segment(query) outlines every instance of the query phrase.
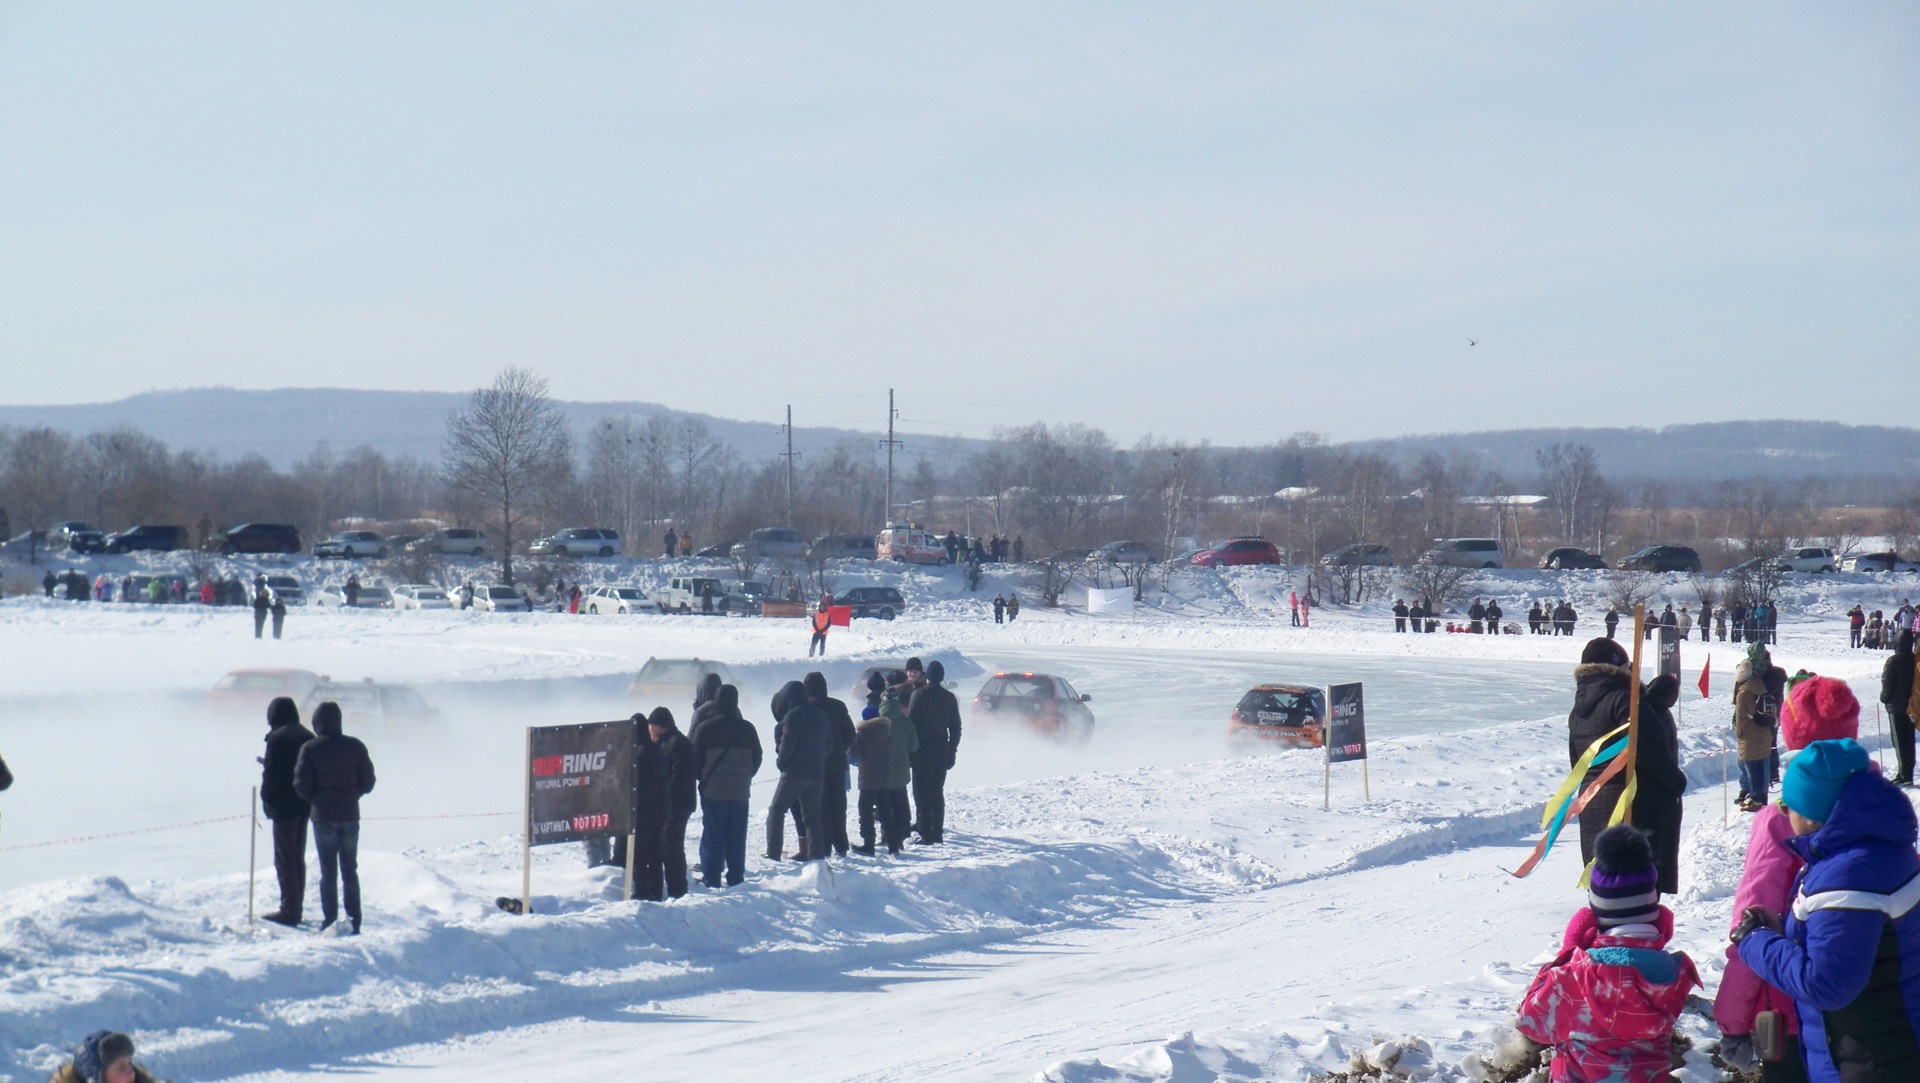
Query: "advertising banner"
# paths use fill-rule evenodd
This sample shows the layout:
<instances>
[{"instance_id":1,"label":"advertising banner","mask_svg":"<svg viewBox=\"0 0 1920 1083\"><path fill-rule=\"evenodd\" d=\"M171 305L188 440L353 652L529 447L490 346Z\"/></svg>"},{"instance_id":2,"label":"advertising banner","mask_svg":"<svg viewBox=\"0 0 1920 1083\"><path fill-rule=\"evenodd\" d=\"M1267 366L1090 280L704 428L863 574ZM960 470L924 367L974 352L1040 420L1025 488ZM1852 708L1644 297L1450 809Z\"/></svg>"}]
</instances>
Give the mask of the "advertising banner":
<instances>
[{"instance_id":1,"label":"advertising banner","mask_svg":"<svg viewBox=\"0 0 1920 1083\"><path fill-rule=\"evenodd\" d=\"M1348 762L1367 759L1367 754L1362 683L1332 685L1328 687L1328 725L1326 739L1327 756L1330 763Z\"/></svg>"},{"instance_id":2,"label":"advertising banner","mask_svg":"<svg viewBox=\"0 0 1920 1083\"><path fill-rule=\"evenodd\" d=\"M593 836L627 836L633 829L635 758L638 723L630 720L533 728L529 729L528 784L528 844L540 845L570 842Z\"/></svg>"},{"instance_id":3,"label":"advertising banner","mask_svg":"<svg viewBox=\"0 0 1920 1083\"><path fill-rule=\"evenodd\" d=\"M1130 613L1134 610L1132 588L1103 589L1099 588L1089 588L1087 592L1087 610L1089 614L1110 613Z\"/></svg>"},{"instance_id":4,"label":"advertising banner","mask_svg":"<svg viewBox=\"0 0 1920 1083\"><path fill-rule=\"evenodd\" d=\"M1658 650L1658 662L1657 675L1662 676L1672 675L1677 678L1681 673L1680 644L1677 628L1663 624L1658 626L1657 636Z\"/></svg>"}]
</instances>

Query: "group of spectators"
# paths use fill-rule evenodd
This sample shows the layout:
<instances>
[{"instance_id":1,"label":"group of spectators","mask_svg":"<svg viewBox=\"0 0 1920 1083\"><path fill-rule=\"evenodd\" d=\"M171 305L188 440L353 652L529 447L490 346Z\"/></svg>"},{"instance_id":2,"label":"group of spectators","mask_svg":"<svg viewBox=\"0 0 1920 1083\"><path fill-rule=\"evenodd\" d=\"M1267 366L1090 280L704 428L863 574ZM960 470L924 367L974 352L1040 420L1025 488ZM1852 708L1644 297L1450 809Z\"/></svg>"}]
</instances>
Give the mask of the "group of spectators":
<instances>
[{"instance_id":1,"label":"group of spectators","mask_svg":"<svg viewBox=\"0 0 1920 1083\"><path fill-rule=\"evenodd\" d=\"M1756 640L1742 664L1734 711L1751 825L1743 872L1731 909L1728 960L1712 1009L1722 1034L1718 1060L1746 1078L1822 1083L1904 1083L1920 1079L1920 830L1902 785L1912 785L1912 723L1896 734L1902 773L1885 779L1858 742L1859 704L1845 682L1808 673L1787 679ZM1671 1078L1673 1025L1701 977L1685 953L1667 950L1674 919L1659 897L1677 892L1681 797L1686 787L1671 710L1678 693L1677 679L1665 675L1645 686L1640 701L1635 793L1626 823L1608 826L1625 791L1623 777L1614 777L1580 813L1582 859L1589 862L1588 899L1567 924L1558 954L1538 971L1518 1006L1518 1027L1526 1037L1553 1048L1552 1080L1648 1083ZM1602 637L1583 651L1569 723L1569 762L1624 731L1634 678L1623 647ZM1895 646L1907 669L1883 681L1882 702L1913 711L1912 634ZM1788 751L1779 802L1767 801L1776 728ZM1596 762L1583 786L1595 783L1603 768ZM1785 696L1777 711L1768 698Z\"/></svg>"},{"instance_id":2,"label":"group of spectators","mask_svg":"<svg viewBox=\"0 0 1920 1083\"><path fill-rule=\"evenodd\" d=\"M1915 631L1916 610L1909 600L1904 598L1889 618L1879 608L1867 614L1858 603L1848 611L1851 647L1870 649L1893 649L1899 633Z\"/></svg>"}]
</instances>

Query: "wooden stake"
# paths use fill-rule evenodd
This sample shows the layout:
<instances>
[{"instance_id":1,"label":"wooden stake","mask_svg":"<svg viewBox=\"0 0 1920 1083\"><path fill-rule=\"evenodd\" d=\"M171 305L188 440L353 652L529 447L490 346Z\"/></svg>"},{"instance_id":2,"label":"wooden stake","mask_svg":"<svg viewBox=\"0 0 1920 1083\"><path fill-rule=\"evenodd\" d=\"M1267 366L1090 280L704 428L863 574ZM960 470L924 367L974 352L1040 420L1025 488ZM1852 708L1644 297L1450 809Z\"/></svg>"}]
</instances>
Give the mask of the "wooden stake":
<instances>
[{"instance_id":1,"label":"wooden stake","mask_svg":"<svg viewBox=\"0 0 1920 1083\"><path fill-rule=\"evenodd\" d=\"M1636 763L1641 692L1640 676L1643 645L1645 641L1645 604L1636 604L1634 608L1634 627L1629 699L1629 729L1625 778L1630 783L1634 776ZM1629 804L1621 823L1632 824L1632 810Z\"/></svg>"},{"instance_id":2,"label":"wooden stake","mask_svg":"<svg viewBox=\"0 0 1920 1083\"><path fill-rule=\"evenodd\" d=\"M249 832L250 836L249 861L248 922L251 929L255 922L255 884L257 864L257 822L258 786L250 788L249 811Z\"/></svg>"},{"instance_id":3,"label":"wooden stake","mask_svg":"<svg viewBox=\"0 0 1920 1083\"><path fill-rule=\"evenodd\" d=\"M530 861L532 828L531 793L533 738L533 727L528 727L526 731L525 752L523 771L523 856L522 914L531 914Z\"/></svg>"}]
</instances>

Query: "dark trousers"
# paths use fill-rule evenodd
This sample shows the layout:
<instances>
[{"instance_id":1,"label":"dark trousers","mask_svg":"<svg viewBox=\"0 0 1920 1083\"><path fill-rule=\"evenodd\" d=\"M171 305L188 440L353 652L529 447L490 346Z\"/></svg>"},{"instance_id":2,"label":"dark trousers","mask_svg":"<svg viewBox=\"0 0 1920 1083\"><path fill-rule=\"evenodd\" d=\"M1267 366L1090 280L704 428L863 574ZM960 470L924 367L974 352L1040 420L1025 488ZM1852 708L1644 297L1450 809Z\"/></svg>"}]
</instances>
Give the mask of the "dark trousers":
<instances>
[{"instance_id":1,"label":"dark trousers","mask_svg":"<svg viewBox=\"0 0 1920 1083\"><path fill-rule=\"evenodd\" d=\"M663 901L666 897L664 874L665 870L663 842L668 830L667 825L674 818L669 816L667 821L643 820L637 824L633 842L633 899L649 901ZM681 860L683 886L685 879L684 851ZM684 819L681 823L681 839L684 844Z\"/></svg>"},{"instance_id":2,"label":"dark trousers","mask_svg":"<svg viewBox=\"0 0 1920 1083\"><path fill-rule=\"evenodd\" d=\"M938 842L943 840L945 801L944 803L944 787L947 771L943 758L939 762L916 760L913 765L912 780L915 813L914 828L925 842Z\"/></svg>"},{"instance_id":3,"label":"dark trousers","mask_svg":"<svg viewBox=\"0 0 1920 1083\"><path fill-rule=\"evenodd\" d=\"M285 618L283 614L274 614L272 620L272 636L277 640L282 638L283 627Z\"/></svg>"},{"instance_id":4,"label":"dark trousers","mask_svg":"<svg viewBox=\"0 0 1920 1083\"><path fill-rule=\"evenodd\" d=\"M860 830L863 849L871 851L875 845L875 828L877 820L881 840L890 853L899 852L904 834L904 824L897 817L893 796L901 791L864 789L860 791L859 804Z\"/></svg>"},{"instance_id":5,"label":"dark trousers","mask_svg":"<svg viewBox=\"0 0 1920 1083\"><path fill-rule=\"evenodd\" d=\"M684 812L671 812L659 831L659 848L667 897L678 898L687 894L689 877L686 855L686 830L692 811Z\"/></svg>"},{"instance_id":6,"label":"dark trousers","mask_svg":"<svg viewBox=\"0 0 1920 1083\"><path fill-rule=\"evenodd\" d=\"M1404 633L1407 631L1406 622L1406 618L1402 617L1396 617L1394 622L1395 626L1395 633Z\"/></svg>"},{"instance_id":7,"label":"dark trousers","mask_svg":"<svg viewBox=\"0 0 1920 1083\"><path fill-rule=\"evenodd\" d=\"M703 882L710 887L721 887L723 866L727 885L737 885L744 880L746 861L746 837L750 814L748 801L717 801L702 799L703 831L699 847Z\"/></svg>"},{"instance_id":8,"label":"dark trousers","mask_svg":"<svg viewBox=\"0 0 1920 1083\"><path fill-rule=\"evenodd\" d=\"M309 819L307 815L272 819L273 858L280 891L279 913L295 922L302 913L306 880L306 856Z\"/></svg>"},{"instance_id":9,"label":"dark trousers","mask_svg":"<svg viewBox=\"0 0 1920 1083\"><path fill-rule=\"evenodd\" d=\"M843 774L828 776L823 784L821 807L821 817L823 824L822 845L817 849L822 857L829 848L841 855L846 855L850 845L846 823L848 808L847 776Z\"/></svg>"},{"instance_id":10,"label":"dark trousers","mask_svg":"<svg viewBox=\"0 0 1920 1083\"><path fill-rule=\"evenodd\" d=\"M796 855L801 859L808 860L825 857L825 833L817 828L821 820L822 783L818 778L807 780L783 776L777 783L766 819L767 856L776 860L781 859L784 842L784 819L790 811L797 813L801 823L807 825L807 842Z\"/></svg>"},{"instance_id":11,"label":"dark trousers","mask_svg":"<svg viewBox=\"0 0 1920 1083\"><path fill-rule=\"evenodd\" d=\"M1805 1056L1798 1037L1793 1035L1786 1035L1783 1042L1782 1059L1776 1062L1760 1061L1763 1083L1808 1083L1809 1077L1805 1063Z\"/></svg>"},{"instance_id":12,"label":"dark trousers","mask_svg":"<svg viewBox=\"0 0 1920 1083\"><path fill-rule=\"evenodd\" d=\"M262 636L267 614L265 610L261 609L256 609L254 613L254 624L255 638L259 640Z\"/></svg>"},{"instance_id":13,"label":"dark trousers","mask_svg":"<svg viewBox=\"0 0 1920 1083\"><path fill-rule=\"evenodd\" d=\"M1742 794L1761 804L1767 803L1770 784L1770 758L1763 758L1750 761L1740 761L1739 766Z\"/></svg>"},{"instance_id":14,"label":"dark trousers","mask_svg":"<svg viewBox=\"0 0 1920 1083\"><path fill-rule=\"evenodd\" d=\"M1914 771L1915 745L1915 724L1902 705L1889 711L1889 720L1898 766L1895 778L1903 782L1912 780Z\"/></svg>"},{"instance_id":15,"label":"dark trousers","mask_svg":"<svg viewBox=\"0 0 1920 1083\"><path fill-rule=\"evenodd\" d=\"M336 892L344 894L345 911L354 931L359 932L362 915L359 882L357 872L357 845L360 825L358 821L329 822L313 821L312 830L319 863L321 908L324 925L330 925L338 919L340 907Z\"/></svg>"},{"instance_id":16,"label":"dark trousers","mask_svg":"<svg viewBox=\"0 0 1920 1083\"><path fill-rule=\"evenodd\" d=\"M897 830L897 840L904 845L907 836L912 827L913 820L909 797L909 789L905 786L884 791L885 798L892 809L893 820Z\"/></svg>"},{"instance_id":17,"label":"dark trousers","mask_svg":"<svg viewBox=\"0 0 1920 1083\"><path fill-rule=\"evenodd\" d=\"M1850 627L1850 646L1854 648L1860 648L1862 644L1863 627Z\"/></svg>"},{"instance_id":18,"label":"dark trousers","mask_svg":"<svg viewBox=\"0 0 1920 1083\"><path fill-rule=\"evenodd\" d=\"M825 632L814 632L810 641L808 658L814 657L816 647L821 656L825 655L827 637Z\"/></svg>"}]
</instances>

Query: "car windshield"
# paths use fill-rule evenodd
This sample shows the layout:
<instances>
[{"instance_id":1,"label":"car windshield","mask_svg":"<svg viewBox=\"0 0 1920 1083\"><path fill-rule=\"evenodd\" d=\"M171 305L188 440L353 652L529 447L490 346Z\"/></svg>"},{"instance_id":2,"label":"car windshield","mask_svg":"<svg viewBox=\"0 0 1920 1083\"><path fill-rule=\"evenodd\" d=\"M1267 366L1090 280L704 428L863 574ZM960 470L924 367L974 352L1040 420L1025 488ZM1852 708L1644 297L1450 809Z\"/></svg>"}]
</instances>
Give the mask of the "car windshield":
<instances>
[{"instance_id":1,"label":"car windshield","mask_svg":"<svg viewBox=\"0 0 1920 1083\"><path fill-rule=\"evenodd\" d=\"M1321 693L1274 690L1255 690L1247 693L1238 706L1244 716L1250 713L1254 716L1252 720L1262 724L1300 726L1322 715Z\"/></svg>"},{"instance_id":2,"label":"car windshield","mask_svg":"<svg viewBox=\"0 0 1920 1083\"><path fill-rule=\"evenodd\" d=\"M612 588L613 595L623 600L631 601L640 600L642 597L641 593L637 588L627 587L621 587L617 588Z\"/></svg>"},{"instance_id":3,"label":"car windshield","mask_svg":"<svg viewBox=\"0 0 1920 1083\"><path fill-rule=\"evenodd\" d=\"M1009 675L991 680L982 693L991 698L1011 698L1029 700L1047 700L1055 698L1054 679L1040 676Z\"/></svg>"}]
</instances>

